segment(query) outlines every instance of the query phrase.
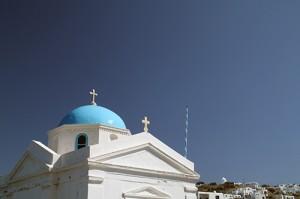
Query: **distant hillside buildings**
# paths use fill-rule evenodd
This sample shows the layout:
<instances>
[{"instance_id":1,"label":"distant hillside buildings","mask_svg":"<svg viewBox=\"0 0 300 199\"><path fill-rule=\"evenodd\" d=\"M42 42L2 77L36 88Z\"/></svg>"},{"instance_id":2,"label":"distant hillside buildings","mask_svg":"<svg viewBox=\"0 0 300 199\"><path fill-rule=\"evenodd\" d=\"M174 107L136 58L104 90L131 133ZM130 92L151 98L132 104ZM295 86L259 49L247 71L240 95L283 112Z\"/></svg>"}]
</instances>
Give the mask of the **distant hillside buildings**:
<instances>
[{"instance_id":1,"label":"distant hillside buildings","mask_svg":"<svg viewBox=\"0 0 300 199\"><path fill-rule=\"evenodd\" d=\"M239 184L229 182L225 182L225 183L217 185L216 183L206 184L198 184L198 199L295 199L295 196L292 194L300 193L300 189L299 185L281 185L274 187L267 185L261 186L257 183L253 183Z\"/></svg>"},{"instance_id":2,"label":"distant hillside buildings","mask_svg":"<svg viewBox=\"0 0 300 199\"><path fill-rule=\"evenodd\" d=\"M300 185L298 184L281 184L277 186L281 189L280 190L285 194L289 194L288 193L294 194L298 192L300 192Z\"/></svg>"}]
</instances>

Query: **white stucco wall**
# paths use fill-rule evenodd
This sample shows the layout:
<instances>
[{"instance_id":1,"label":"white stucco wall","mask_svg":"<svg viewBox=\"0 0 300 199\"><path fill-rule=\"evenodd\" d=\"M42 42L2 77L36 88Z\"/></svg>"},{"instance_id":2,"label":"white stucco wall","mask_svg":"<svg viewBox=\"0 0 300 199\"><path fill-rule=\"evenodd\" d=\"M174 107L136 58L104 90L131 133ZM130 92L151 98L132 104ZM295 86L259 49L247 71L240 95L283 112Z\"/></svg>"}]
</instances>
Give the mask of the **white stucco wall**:
<instances>
[{"instance_id":1,"label":"white stucco wall","mask_svg":"<svg viewBox=\"0 0 300 199\"><path fill-rule=\"evenodd\" d=\"M106 172L99 170L91 170L87 172L84 167L79 167L77 168L60 172L53 175L51 173L12 184L6 189L11 194L0 196L1 199L45 199L121 199L124 194L136 189L151 186L169 195L173 199L196 199L196 193L185 192L185 187L195 187L194 183L150 177Z\"/></svg>"},{"instance_id":2,"label":"white stucco wall","mask_svg":"<svg viewBox=\"0 0 300 199\"><path fill-rule=\"evenodd\" d=\"M61 154L67 153L76 150L75 144L76 142L76 137L80 134L86 134L88 137L88 145L94 145L109 142L113 139L119 138L125 136L131 135L130 131L126 129L117 129L100 125L64 125L54 129L48 132L48 147L56 152L56 153ZM114 135L113 137L110 135Z\"/></svg>"},{"instance_id":3,"label":"white stucco wall","mask_svg":"<svg viewBox=\"0 0 300 199\"><path fill-rule=\"evenodd\" d=\"M77 168L70 169L55 173L52 172L34 177L27 178L20 180L11 183L5 187L0 188L0 198L3 199L38 199L87 199L87 190L88 184L86 167L79 167Z\"/></svg>"},{"instance_id":4,"label":"white stucco wall","mask_svg":"<svg viewBox=\"0 0 300 199\"><path fill-rule=\"evenodd\" d=\"M192 199L196 199L196 192L192 193L188 192L185 192L185 187L195 187L194 183L185 182L174 180L165 179L142 176L128 175L121 175L117 173L111 173L95 170L90 170L88 175L95 176L105 176L105 178L101 184L88 184L88 199L104 199L108 198L113 199L118 199L123 198L122 196L126 193L136 189L147 187L152 187L165 193L169 195L173 199L185 199L185 196L189 196L188 198ZM148 194L143 192L138 194L143 194L147 195Z\"/></svg>"}]
</instances>

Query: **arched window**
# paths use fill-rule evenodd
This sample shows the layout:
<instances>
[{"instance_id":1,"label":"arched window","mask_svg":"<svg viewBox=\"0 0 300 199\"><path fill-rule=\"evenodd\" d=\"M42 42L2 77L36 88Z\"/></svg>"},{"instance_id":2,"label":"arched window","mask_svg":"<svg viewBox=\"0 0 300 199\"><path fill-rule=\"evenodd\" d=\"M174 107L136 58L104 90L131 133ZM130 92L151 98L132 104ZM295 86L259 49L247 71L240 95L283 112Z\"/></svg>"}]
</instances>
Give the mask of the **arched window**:
<instances>
[{"instance_id":1,"label":"arched window","mask_svg":"<svg viewBox=\"0 0 300 199\"><path fill-rule=\"evenodd\" d=\"M88 144L88 136L85 134L79 134L76 139L76 149L79 149L87 146Z\"/></svg>"}]
</instances>

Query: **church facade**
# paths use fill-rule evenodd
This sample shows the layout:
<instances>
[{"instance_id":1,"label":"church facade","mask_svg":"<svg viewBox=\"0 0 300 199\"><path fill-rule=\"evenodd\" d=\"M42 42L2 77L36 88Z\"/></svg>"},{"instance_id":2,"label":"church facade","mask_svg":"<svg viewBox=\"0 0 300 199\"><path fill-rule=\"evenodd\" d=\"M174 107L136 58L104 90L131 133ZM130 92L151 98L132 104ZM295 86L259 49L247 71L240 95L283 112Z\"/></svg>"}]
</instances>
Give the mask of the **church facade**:
<instances>
[{"instance_id":1,"label":"church facade","mask_svg":"<svg viewBox=\"0 0 300 199\"><path fill-rule=\"evenodd\" d=\"M149 122L146 117L143 121L145 125L144 132L133 134L127 128L121 117L109 109L96 105L94 98L96 94L93 90L93 99L91 105L86 105L76 108L66 115L57 127L49 131L47 146L37 141L33 141L9 174L0 178L0 199L117 199L197 199L195 182L199 180L200 175L195 172L193 163L163 143L148 132L147 126Z\"/></svg>"}]
</instances>

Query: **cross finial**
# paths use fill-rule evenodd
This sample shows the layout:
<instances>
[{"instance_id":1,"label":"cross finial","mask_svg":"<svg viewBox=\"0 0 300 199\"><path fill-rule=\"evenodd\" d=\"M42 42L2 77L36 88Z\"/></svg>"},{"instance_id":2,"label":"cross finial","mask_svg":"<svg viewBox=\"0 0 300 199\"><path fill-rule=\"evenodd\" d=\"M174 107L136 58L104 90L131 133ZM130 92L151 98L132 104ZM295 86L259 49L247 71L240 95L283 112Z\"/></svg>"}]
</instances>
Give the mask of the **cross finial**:
<instances>
[{"instance_id":1,"label":"cross finial","mask_svg":"<svg viewBox=\"0 0 300 199\"><path fill-rule=\"evenodd\" d=\"M97 105L95 101L95 97L98 95L95 90L96 89L92 89L92 91L88 93L90 93L91 96L92 94L92 100L91 104L96 105Z\"/></svg>"},{"instance_id":2,"label":"cross finial","mask_svg":"<svg viewBox=\"0 0 300 199\"><path fill-rule=\"evenodd\" d=\"M143 125L144 123L144 132L148 132L148 126L150 123L150 122L147 117L146 115L142 121Z\"/></svg>"}]
</instances>

